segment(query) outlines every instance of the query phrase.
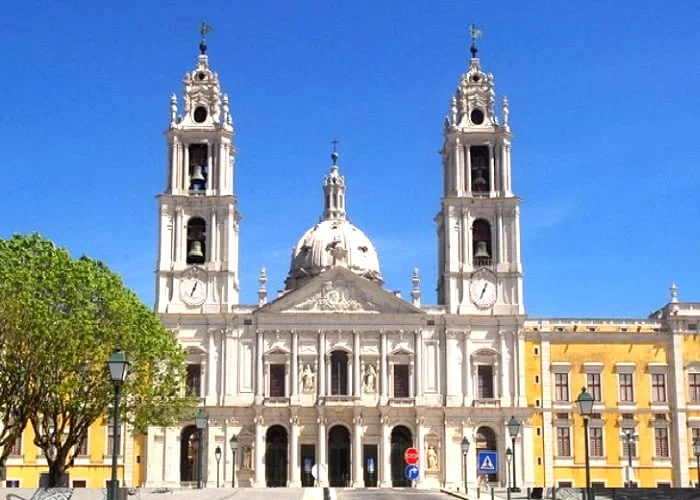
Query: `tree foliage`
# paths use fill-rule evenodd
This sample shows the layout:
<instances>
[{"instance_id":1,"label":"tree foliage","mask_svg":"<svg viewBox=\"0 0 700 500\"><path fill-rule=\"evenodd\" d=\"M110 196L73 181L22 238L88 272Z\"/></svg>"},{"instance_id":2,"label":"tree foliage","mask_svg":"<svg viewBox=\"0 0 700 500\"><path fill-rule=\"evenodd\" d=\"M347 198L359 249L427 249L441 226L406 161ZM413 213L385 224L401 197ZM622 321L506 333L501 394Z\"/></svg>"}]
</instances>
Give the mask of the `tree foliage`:
<instances>
[{"instance_id":1,"label":"tree foliage","mask_svg":"<svg viewBox=\"0 0 700 500\"><path fill-rule=\"evenodd\" d=\"M99 419L110 416L114 388L109 378L105 364L110 354L118 347L125 352L130 363L128 378L123 387L122 414L139 432L149 425L168 425L192 413L195 401L183 395L182 387L185 376L184 352L170 333L136 295L125 287L120 277L99 261L84 257L77 259L48 240L34 234L0 241L0 411L2 430L0 434L0 464L4 463L13 442L29 421L35 432L35 443L45 454L49 468L49 479L51 486L59 483L80 445L87 437L89 427Z\"/></svg>"}]
</instances>

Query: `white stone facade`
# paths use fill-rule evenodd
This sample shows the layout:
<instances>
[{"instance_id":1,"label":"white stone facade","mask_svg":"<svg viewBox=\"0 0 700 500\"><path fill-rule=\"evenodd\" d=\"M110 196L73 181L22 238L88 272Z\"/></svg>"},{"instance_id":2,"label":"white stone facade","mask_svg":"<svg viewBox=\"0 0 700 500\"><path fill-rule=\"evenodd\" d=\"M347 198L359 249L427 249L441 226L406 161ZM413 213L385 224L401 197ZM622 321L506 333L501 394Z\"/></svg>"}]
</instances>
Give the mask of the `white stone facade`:
<instances>
[{"instance_id":1,"label":"white stone facade","mask_svg":"<svg viewBox=\"0 0 700 500\"><path fill-rule=\"evenodd\" d=\"M257 306L238 304L238 212L233 187L233 126L227 97L221 92L217 75L210 70L207 55L200 55L196 68L185 76L184 115L178 116L177 99L171 99L171 122L167 131L169 162L166 190L160 197L160 229L156 308L164 323L172 329L188 352L188 384L198 392L210 420L204 443L206 479L210 486L216 483L215 447L222 448L221 481L230 487L234 468L236 485L256 487L309 484L308 465L321 463L328 468L320 484L387 487L405 485L403 450L414 445L421 455L417 487L460 486L464 483L461 443L464 436L472 443L467 458L467 480L475 485L477 449L498 450L501 473L490 480L505 485L505 448L512 445L504 423L513 415L524 423L515 443L518 483L533 484L529 467L533 438L525 396L524 318L520 253L519 200L512 192L507 100L502 102L502 125L495 114L493 76L483 72L475 57L460 82L445 124L443 155L445 190L438 216L439 306L421 306L419 273L415 269L410 302L383 289L376 253L368 238L345 221L345 180L338 172L336 153L324 186L323 230L314 232L307 249L304 236L295 249L285 294L267 303L266 277L262 271ZM147 437L146 486L175 486L195 480L196 449L191 421L178 428L150 428ZM228 441L236 435L240 447L234 463Z\"/></svg>"}]
</instances>

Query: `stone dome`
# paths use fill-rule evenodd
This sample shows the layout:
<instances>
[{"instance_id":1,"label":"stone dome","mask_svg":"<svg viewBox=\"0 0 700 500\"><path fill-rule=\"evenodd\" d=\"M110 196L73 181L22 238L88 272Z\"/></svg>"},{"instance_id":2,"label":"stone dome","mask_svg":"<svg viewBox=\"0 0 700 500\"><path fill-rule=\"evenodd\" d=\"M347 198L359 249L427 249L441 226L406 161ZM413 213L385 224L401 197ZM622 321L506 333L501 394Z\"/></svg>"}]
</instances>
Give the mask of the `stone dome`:
<instances>
[{"instance_id":1,"label":"stone dome","mask_svg":"<svg viewBox=\"0 0 700 500\"><path fill-rule=\"evenodd\" d=\"M382 283L377 252L369 238L358 228L346 220L345 207L345 181L339 172L337 164L338 154L334 151L331 156L333 163L331 170L324 180L324 211L320 221L305 232L292 252L289 274L285 282L286 290L295 289L306 279L317 275L335 266L345 267L360 276L380 284Z\"/></svg>"}]
</instances>

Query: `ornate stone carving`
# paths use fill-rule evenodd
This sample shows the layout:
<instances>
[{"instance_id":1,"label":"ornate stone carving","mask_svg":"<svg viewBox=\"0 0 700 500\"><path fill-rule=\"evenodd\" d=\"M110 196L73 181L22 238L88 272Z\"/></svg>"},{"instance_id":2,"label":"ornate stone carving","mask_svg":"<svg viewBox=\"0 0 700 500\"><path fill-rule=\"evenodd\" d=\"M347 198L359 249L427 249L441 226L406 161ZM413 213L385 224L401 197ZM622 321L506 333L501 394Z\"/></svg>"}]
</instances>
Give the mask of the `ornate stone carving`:
<instances>
[{"instance_id":1,"label":"ornate stone carving","mask_svg":"<svg viewBox=\"0 0 700 500\"><path fill-rule=\"evenodd\" d=\"M314 381L315 375L313 369L310 364L307 363L304 367L301 374L302 385L302 389L304 393L313 393L314 389Z\"/></svg>"},{"instance_id":2,"label":"ornate stone carving","mask_svg":"<svg viewBox=\"0 0 700 500\"><path fill-rule=\"evenodd\" d=\"M371 393L376 392L376 387L377 373L376 369L372 363L368 363L365 368L364 377L364 382L363 386L364 392Z\"/></svg>"},{"instance_id":3,"label":"ornate stone carving","mask_svg":"<svg viewBox=\"0 0 700 500\"><path fill-rule=\"evenodd\" d=\"M378 306L362 294L353 284L347 283L335 283L328 281L323 284L322 290L296 305L291 310L319 312L347 312L360 311L375 312L379 310Z\"/></svg>"},{"instance_id":4,"label":"ornate stone carving","mask_svg":"<svg viewBox=\"0 0 700 500\"><path fill-rule=\"evenodd\" d=\"M427 451L427 468L430 470L439 470L438 456L434 446L430 445Z\"/></svg>"}]
</instances>

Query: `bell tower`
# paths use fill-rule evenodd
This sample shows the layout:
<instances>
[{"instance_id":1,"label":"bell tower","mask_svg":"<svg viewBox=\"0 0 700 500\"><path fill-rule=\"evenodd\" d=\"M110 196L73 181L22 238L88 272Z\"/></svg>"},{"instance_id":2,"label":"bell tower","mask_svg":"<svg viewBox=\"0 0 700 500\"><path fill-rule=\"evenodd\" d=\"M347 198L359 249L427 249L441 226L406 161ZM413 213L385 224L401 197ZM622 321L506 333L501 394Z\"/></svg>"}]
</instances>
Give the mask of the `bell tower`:
<instances>
[{"instance_id":1,"label":"bell tower","mask_svg":"<svg viewBox=\"0 0 700 500\"><path fill-rule=\"evenodd\" d=\"M501 119L496 115L494 77L482 70L476 42L481 33L473 24L470 28L472 38L471 57L467 72L462 75L451 103L449 116L445 118L441 153L443 166L444 184L441 210L436 217L438 236L438 303L446 305L450 314L515 315L524 313L522 285L522 268L520 248L520 199L513 194L511 186L511 132L509 124L509 105L506 96L501 100Z\"/></svg>"},{"instance_id":2,"label":"bell tower","mask_svg":"<svg viewBox=\"0 0 700 500\"><path fill-rule=\"evenodd\" d=\"M210 69L205 36L210 28L203 24L201 30L200 54L195 68L184 76L184 90L182 98L182 114L178 115L178 99L173 93L170 100L170 122L166 132L168 148L168 172L165 191L157 197L159 205L159 254L157 267L156 308L158 313L226 312L239 302L238 260L239 226L240 218L233 189L233 165L236 151L233 142L234 131L227 94L222 94L218 75Z\"/></svg>"}]
</instances>

